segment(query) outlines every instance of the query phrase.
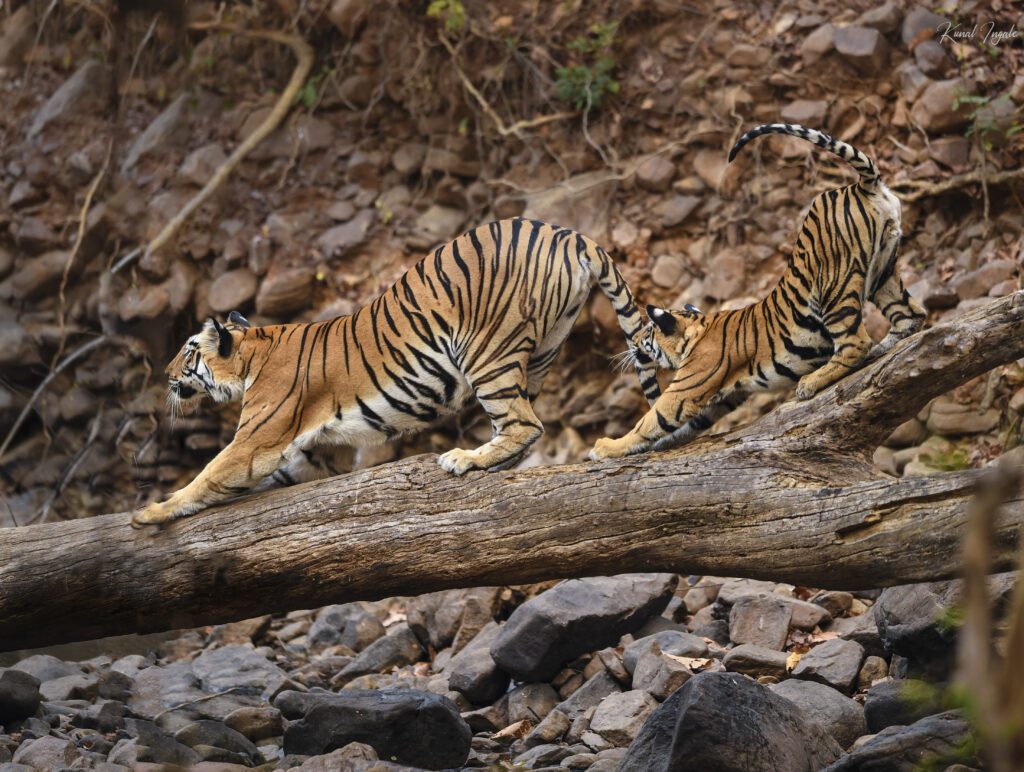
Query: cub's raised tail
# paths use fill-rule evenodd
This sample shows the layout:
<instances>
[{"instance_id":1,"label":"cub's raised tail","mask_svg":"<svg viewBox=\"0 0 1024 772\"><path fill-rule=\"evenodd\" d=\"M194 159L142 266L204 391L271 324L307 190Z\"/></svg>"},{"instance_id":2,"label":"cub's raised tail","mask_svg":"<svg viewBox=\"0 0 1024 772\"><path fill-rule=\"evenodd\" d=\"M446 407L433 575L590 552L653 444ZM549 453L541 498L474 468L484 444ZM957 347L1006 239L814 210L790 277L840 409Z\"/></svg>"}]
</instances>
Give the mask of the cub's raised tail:
<instances>
[{"instance_id":1,"label":"cub's raised tail","mask_svg":"<svg viewBox=\"0 0 1024 772\"><path fill-rule=\"evenodd\" d=\"M866 187L872 187L880 184L880 176L874 163L869 157L846 142L840 141L818 130L790 124L763 124L745 133L730 150L728 160L733 161L739 150L755 138L769 134L781 134L793 136L815 144L848 162L860 175L860 184Z\"/></svg>"}]
</instances>

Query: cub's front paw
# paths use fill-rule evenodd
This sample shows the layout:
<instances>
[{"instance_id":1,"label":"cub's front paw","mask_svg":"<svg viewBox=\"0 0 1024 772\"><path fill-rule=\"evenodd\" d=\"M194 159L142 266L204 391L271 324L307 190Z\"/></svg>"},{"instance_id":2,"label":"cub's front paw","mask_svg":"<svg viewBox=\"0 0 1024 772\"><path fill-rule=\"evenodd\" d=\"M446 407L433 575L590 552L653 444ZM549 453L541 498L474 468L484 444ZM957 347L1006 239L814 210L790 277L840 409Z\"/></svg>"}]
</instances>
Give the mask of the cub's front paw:
<instances>
[{"instance_id":1,"label":"cub's front paw","mask_svg":"<svg viewBox=\"0 0 1024 772\"><path fill-rule=\"evenodd\" d=\"M456 448L449 451L443 454L438 457L438 464L445 470L457 475L461 475L473 469L477 468L475 452Z\"/></svg>"},{"instance_id":2,"label":"cub's front paw","mask_svg":"<svg viewBox=\"0 0 1024 772\"><path fill-rule=\"evenodd\" d=\"M596 443L589 453L589 459L597 461L609 458L616 458L625 455L620 446L621 441L610 438L601 438Z\"/></svg>"},{"instance_id":3,"label":"cub's front paw","mask_svg":"<svg viewBox=\"0 0 1024 772\"><path fill-rule=\"evenodd\" d=\"M813 397L822 387L813 381L809 380L807 375L799 381L796 390L796 398L801 401L807 400Z\"/></svg>"},{"instance_id":4,"label":"cub's front paw","mask_svg":"<svg viewBox=\"0 0 1024 772\"><path fill-rule=\"evenodd\" d=\"M144 527L145 525L163 523L172 520L177 515L164 503L158 501L147 506L133 516L131 520L131 527L138 529Z\"/></svg>"}]
</instances>

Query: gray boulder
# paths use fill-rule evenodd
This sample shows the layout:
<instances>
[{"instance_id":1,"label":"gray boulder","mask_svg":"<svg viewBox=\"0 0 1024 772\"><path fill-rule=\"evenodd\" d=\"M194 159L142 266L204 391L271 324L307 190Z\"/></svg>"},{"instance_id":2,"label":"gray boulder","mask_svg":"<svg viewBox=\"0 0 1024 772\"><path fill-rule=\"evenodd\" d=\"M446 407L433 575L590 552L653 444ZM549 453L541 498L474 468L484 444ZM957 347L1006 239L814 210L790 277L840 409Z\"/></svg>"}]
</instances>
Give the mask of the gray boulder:
<instances>
[{"instance_id":1,"label":"gray boulder","mask_svg":"<svg viewBox=\"0 0 1024 772\"><path fill-rule=\"evenodd\" d=\"M924 718L908 726L893 726L883 730L870 740L826 769L825 772L916 772L922 768L921 764L924 759L930 759L936 764L935 769L944 769L955 762L975 767L977 760L970 752L965 753L966 743L971 736L970 725L955 712L947 712Z\"/></svg>"},{"instance_id":2,"label":"gray boulder","mask_svg":"<svg viewBox=\"0 0 1024 772\"><path fill-rule=\"evenodd\" d=\"M860 704L831 687L818 683L790 679L768 687L776 694L789 700L798 706L809 720L817 722L834 737L841 747L849 748L857 738L867 733L864 708Z\"/></svg>"}]
</instances>

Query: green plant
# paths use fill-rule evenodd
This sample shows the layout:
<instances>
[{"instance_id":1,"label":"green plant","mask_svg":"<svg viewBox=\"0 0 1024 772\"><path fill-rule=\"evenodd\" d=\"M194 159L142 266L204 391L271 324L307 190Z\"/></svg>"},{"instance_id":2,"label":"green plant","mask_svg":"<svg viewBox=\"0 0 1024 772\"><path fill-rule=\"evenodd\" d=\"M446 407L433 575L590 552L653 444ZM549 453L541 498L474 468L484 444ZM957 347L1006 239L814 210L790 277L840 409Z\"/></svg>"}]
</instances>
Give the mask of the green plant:
<instances>
[{"instance_id":1,"label":"green plant","mask_svg":"<svg viewBox=\"0 0 1024 772\"><path fill-rule=\"evenodd\" d=\"M611 74L617 64L611 53L618 22L610 22L592 25L587 36L578 36L566 46L576 53L579 63L557 68L555 85L557 98L572 104L575 109L599 107L605 95L618 93L620 85Z\"/></svg>"},{"instance_id":2,"label":"green plant","mask_svg":"<svg viewBox=\"0 0 1024 772\"><path fill-rule=\"evenodd\" d=\"M445 30L450 33L456 33L464 28L466 21L466 11L462 0L431 0L426 12L428 17L439 19L443 18Z\"/></svg>"},{"instance_id":3,"label":"green plant","mask_svg":"<svg viewBox=\"0 0 1024 772\"><path fill-rule=\"evenodd\" d=\"M296 104L301 103L308 109L312 110L318 102L322 92L324 81L331 76L335 71L331 68L325 68L318 73L310 77L296 93L294 100Z\"/></svg>"},{"instance_id":4,"label":"green plant","mask_svg":"<svg viewBox=\"0 0 1024 772\"><path fill-rule=\"evenodd\" d=\"M995 112L991 108L992 103L1008 98L1000 97L994 100L990 96L985 96L955 93L952 106L954 112L958 111L962 105L973 105L972 109L968 116L969 123L964 135L968 137L975 137L982 149L986 152L990 152L993 148L993 135L1000 133L1007 139L1011 139L1024 129L1019 119L1015 119L1006 131L1002 133L995 119Z\"/></svg>"}]
</instances>

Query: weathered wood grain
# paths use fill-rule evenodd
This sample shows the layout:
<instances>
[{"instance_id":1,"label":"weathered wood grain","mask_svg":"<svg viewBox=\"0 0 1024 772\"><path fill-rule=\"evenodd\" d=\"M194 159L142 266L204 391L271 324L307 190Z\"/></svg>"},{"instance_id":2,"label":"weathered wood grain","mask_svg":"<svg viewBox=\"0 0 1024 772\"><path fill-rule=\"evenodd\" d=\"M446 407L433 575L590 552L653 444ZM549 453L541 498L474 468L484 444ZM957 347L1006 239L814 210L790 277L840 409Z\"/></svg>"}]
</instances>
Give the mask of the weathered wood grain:
<instances>
[{"instance_id":1,"label":"weathered wood grain","mask_svg":"<svg viewBox=\"0 0 1024 772\"><path fill-rule=\"evenodd\" d=\"M866 457L887 433L931 398L995 366L1024 357L1024 292L1017 292L944 326L920 333L883 358L807 403L788 403L755 424L672 451L605 462L451 477L425 456L241 500L177 521L162 530L132 531L128 513L0 531L0 650L230 621L273 612L455 587L531 582L549 578L649 571L753 577L839 589L875 587L955 576L969 504L985 473L969 471L895 480L878 473ZM1024 496L1006 503L997 521L993 571L1010 568L1024 518Z\"/></svg>"}]
</instances>

